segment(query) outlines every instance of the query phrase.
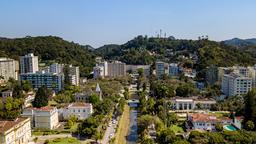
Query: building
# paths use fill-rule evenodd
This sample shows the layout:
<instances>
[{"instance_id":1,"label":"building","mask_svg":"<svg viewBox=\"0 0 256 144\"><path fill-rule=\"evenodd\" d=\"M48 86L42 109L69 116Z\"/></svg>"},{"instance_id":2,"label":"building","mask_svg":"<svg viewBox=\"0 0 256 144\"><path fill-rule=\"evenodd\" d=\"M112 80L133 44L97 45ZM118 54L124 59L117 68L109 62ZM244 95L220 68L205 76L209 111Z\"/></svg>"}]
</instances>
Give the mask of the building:
<instances>
[{"instance_id":1,"label":"building","mask_svg":"<svg viewBox=\"0 0 256 144\"><path fill-rule=\"evenodd\" d=\"M108 62L107 61L103 61L97 64L99 65L96 65L100 67L103 68L103 75L104 77L108 76Z\"/></svg>"},{"instance_id":2,"label":"building","mask_svg":"<svg viewBox=\"0 0 256 144\"><path fill-rule=\"evenodd\" d=\"M199 113L194 113L196 114L192 114L188 115L187 120L187 122L186 126L188 129L197 130L214 131L216 130L215 127L216 124L229 125L231 125L233 122L233 120L227 117L216 117L215 115Z\"/></svg>"},{"instance_id":3,"label":"building","mask_svg":"<svg viewBox=\"0 0 256 144\"><path fill-rule=\"evenodd\" d=\"M0 58L0 76L3 77L4 80L7 81L10 79L8 78L15 78L13 79L18 80L18 77L19 65L18 61L16 61L12 59L4 58Z\"/></svg>"},{"instance_id":4,"label":"building","mask_svg":"<svg viewBox=\"0 0 256 144\"><path fill-rule=\"evenodd\" d=\"M3 91L2 94L2 98L5 99L9 97L12 97L13 96L13 92L9 90L7 91Z\"/></svg>"},{"instance_id":5,"label":"building","mask_svg":"<svg viewBox=\"0 0 256 144\"><path fill-rule=\"evenodd\" d=\"M75 96L75 101L78 102L83 102L88 103L89 101L89 99L93 92L91 91L86 91L88 92L76 93Z\"/></svg>"},{"instance_id":6,"label":"building","mask_svg":"<svg viewBox=\"0 0 256 144\"><path fill-rule=\"evenodd\" d=\"M59 126L58 111L56 107L46 106L45 107L37 108L33 107L25 108L22 113L21 116L24 117L29 117L31 120L31 125L33 128L50 129L50 130L55 129Z\"/></svg>"},{"instance_id":7,"label":"building","mask_svg":"<svg viewBox=\"0 0 256 144\"><path fill-rule=\"evenodd\" d=\"M183 110L187 111L199 109L211 109L211 108L215 103L216 105L216 101L212 99L204 99L196 97L190 97L186 98L182 97L174 97L171 101L173 105L173 109L176 110Z\"/></svg>"},{"instance_id":8,"label":"building","mask_svg":"<svg viewBox=\"0 0 256 144\"><path fill-rule=\"evenodd\" d=\"M157 61L156 64L156 76L159 78L163 76L165 74L167 74L166 71L169 67L166 67L166 63L165 63L161 61Z\"/></svg>"},{"instance_id":9,"label":"building","mask_svg":"<svg viewBox=\"0 0 256 144\"><path fill-rule=\"evenodd\" d=\"M63 73L64 65L65 64L62 64L54 63L50 65L49 68L49 72L52 73L57 73L58 74Z\"/></svg>"},{"instance_id":10,"label":"building","mask_svg":"<svg viewBox=\"0 0 256 144\"><path fill-rule=\"evenodd\" d=\"M108 77L116 77L125 76L126 74L126 64L119 61L111 61L113 62L109 62L107 66L108 73L107 74Z\"/></svg>"},{"instance_id":11,"label":"building","mask_svg":"<svg viewBox=\"0 0 256 144\"><path fill-rule=\"evenodd\" d=\"M35 73L39 70L38 67L38 56L34 56L34 54L33 53L29 53L29 54L20 57L20 72L21 74L28 73Z\"/></svg>"},{"instance_id":12,"label":"building","mask_svg":"<svg viewBox=\"0 0 256 144\"><path fill-rule=\"evenodd\" d=\"M246 77L240 74L230 73L232 74L225 74L222 79L221 91L227 96L234 96L238 95L239 96L245 94L247 94L252 88L252 78Z\"/></svg>"},{"instance_id":13,"label":"building","mask_svg":"<svg viewBox=\"0 0 256 144\"><path fill-rule=\"evenodd\" d=\"M37 89L43 86L46 86L48 89L55 90L53 91L57 92L61 91L64 86L64 78L63 74L56 74L50 73L39 72L35 73L28 73L20 74L20 81L27 80L30 82L34 89Z\"/></svg>"},{"instance_id":14,"label":"building","mask_svg":"<svg viewBox=\"0 0 256 144\"><path fill-rule=\"evenodd\" d=\"M104 67L100 66L95 66L93 69L93 78L97 79L98 78L104 78L105 76L104 71Z\"/></svg>"},{"instance_id":15,"label":"building","mask_svg":"<svg viewBox=\"0 0 256 144\"><path fill-rule=\"evenodd\" d=\"M69 64L68 70L68 74L69 80L72 85L79 86L80 74L79 67L74 66L70 65Z\"/></svg>"},{"instance_id":16,"label":"building","mask_svg":"<svg viewBox=\"0 0 256 144\"><path fill-rule=\"evenodd\" d=\"M88 118L93 113L93 109L92 104L88 103L85 103L80 102L76 103L72 103L67 106L63 109L63 118L66 120L70 118L71 116L75 116L80 120Z\"/></svg>"},{"instance_id":17,"label":"building","mask_svg":"<svg viewBox=\"0 0 256 144\"><path fill-rule=\"evenodd\" d=\"M143 69L144 73L145 76L149 76L150 74L150 65L126 65L126 70L127 72L138 73L138 69Z\"/></svg>"},{"instance_id":18,"label":"building","mask_svg":"<svg viewBox=\"0 0 256 144\"><path fill-rule=\"evenodd\" d=\"M179 68L177 63L171 63L169 66L169 75L172 76L177 76L179 73Z\"/></svg>"},{"instance_id":19,"label":"building","mask_svg":"<svg viewBox=\"0 0 256 144\"><path fill-rule=\"evenodd\" d=\"M31 137L31 132L30 119L28 118L17 118L14 120L1 120L0 123L0 143L3 144L28 144Z\"/></svg>"},{"instance_id":20,"label":"building","mask_svg":"<svg viewBox=\"0 0 256 144\"><path fill-rule=\"evenodd\" d=\"M218 67L217 67L213 65L212 65L208 67L207 66L206 75L206 81L208 85L213 85L217 83L218 81Z\"/></svg>"}]
</instances>

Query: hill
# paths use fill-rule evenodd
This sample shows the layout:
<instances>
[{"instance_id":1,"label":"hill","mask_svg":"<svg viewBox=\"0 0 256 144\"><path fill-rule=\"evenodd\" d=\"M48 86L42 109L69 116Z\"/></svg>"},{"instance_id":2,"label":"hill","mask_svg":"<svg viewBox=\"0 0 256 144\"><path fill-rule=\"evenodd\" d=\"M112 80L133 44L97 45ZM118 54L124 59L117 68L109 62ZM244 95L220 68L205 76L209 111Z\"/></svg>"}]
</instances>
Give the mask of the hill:
<instances>
[{"instance_id":1,"label":"hill","mask_svg":"<svg viewBox=\"0 0 256 144\"><path fill-rule=\"evenodd\" d=\"M256 38L248 39L244 39L234 38L232 39L223 41L225 44L237 47L239 48L244 47L255 45L256 45Z\"/></svg>"},{"instance_id":2,"label":"hill","mask_svg":"<svg viewBox=\"0 0 256 144\"><path fill-rule=\"evenodd\" d=\"M31 52L38 56L42 63L43 62L55 61L61 63L71 64L76 65L81 67L81 74L83 75L88 74L91 70L95 63L95 58L94 60L95 55L92 51L90 46L82 46L73 42L69 42L58 37L52 36L39 36L37 37L30 37L10 39L8 38L1 38L0 41L0 57L9 57L18 60L20 55L24 55Z\"/></svg>"}]
</instances>

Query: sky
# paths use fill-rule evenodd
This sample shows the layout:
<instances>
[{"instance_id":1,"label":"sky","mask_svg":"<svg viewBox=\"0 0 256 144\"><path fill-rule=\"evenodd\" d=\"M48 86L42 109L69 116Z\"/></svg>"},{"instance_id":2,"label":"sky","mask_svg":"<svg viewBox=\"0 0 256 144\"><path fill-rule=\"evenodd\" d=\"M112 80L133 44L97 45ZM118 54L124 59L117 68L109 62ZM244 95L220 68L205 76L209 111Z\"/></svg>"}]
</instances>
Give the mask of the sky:
<instances>
[{"instance_id":1,"label":"sky","mask_svg":"<svg viewBox=\"0 0 256 144\"><path fill-rule=\"evenodd\" d=\"M121 44L126 42L139 35L156 36L160 29L168 36L173 36L180 39L196 39L202 35L208 35L211 40L221 41L235 37L244 38L249 38L256 37L256 0L0 0L0 37L7 37L12 38L30 36L43 36L52 35L61 37L66 40L82 44L88 44L96 48L105 44Z\"/></svg>"}]
</instances>

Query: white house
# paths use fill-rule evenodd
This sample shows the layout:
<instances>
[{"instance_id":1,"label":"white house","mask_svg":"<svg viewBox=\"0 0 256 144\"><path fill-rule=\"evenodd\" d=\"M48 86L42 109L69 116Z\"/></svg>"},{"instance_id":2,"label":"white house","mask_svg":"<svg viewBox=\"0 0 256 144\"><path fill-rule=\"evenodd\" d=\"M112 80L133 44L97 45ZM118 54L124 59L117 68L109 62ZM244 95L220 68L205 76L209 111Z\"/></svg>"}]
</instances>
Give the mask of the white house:
<instances>
[{"instance_id":1,"label":"white house","mask_svg":"<svg viewBox=\"0 0 256 144\"><path fill-rule=\"evenodd\" d=\"M55 129L59 126L58 111L56 107L47 106L39 108L31 107L24 109L21 115L23 117L29 117L31 120L31 126L34 128L53 129Z\"/></svg>"},{"instance_id":2,"label":"white house","mask_svg":"<svg viewBox=\"0 0 256 144\"><path fill-rule=\"evenodd\" d=\"M77 118L81 120L81 119L85 119L89 117L93 112L93 109L92 104L88 103L76 102L78 103L72 103L67 106L68 107L63 108L63 117L66 121L69 117L74 116L78 117Z\"/></svg>"}]
</instances>

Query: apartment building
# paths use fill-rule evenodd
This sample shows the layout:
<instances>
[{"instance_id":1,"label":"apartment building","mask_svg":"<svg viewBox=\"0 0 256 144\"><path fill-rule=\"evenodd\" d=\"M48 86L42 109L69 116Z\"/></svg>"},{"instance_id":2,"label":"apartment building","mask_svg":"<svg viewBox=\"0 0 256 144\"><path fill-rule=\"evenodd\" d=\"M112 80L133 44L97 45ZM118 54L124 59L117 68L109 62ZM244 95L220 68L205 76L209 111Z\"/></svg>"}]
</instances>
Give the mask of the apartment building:
<instances>
[{"instance_id":1,"label":"apartment building","mask_svg":"<svg viewBox=\"0 0 256 144\"><path fill-rule=\"evenodd\" d=\"M17 118L14 120L1 120L0 123L0 143L3 144L28 144L31 137L31 133L30 118Z\"/></svg>"},{"instance_id":2,"label":"apartment building","mask_svg":"<svg viewBox=\"0 0 256 144\"><path fill-rule=\"evenodd\" d=\"M108 72L107 76L110 77L116 77L125 76L126 74L126 64L119 61L111 61L113 62L109 62L107 67L108 71Z\"/></svg>"},{"instance_id":3,"label":"apartment building","mask_svg":"<svg viewBox=\"0 0 256 144\"><path fill-rule=\"evenodd\" d=\"M233 73L229 74L225 74L222 79L221 91L227 96L234 96L238 95L239 96L245 94L251 90L252 88L252 78L243 76L244 75Z\"/></svg>"},{"instance_id":4,"label":"apartment building","mask_svg":"<svg viewBox=\"0 0 256 144\"><path fill-rule=\"evenodd\" d=\"M70 65L69 64L68 70L68 74L69 80L72 85L79 86L80 74L79 67L74 66Z\"/></svg>"},{"instance_id":5,"label":"apartment building","mask_svg":"<svg viewBox=\"0 0 256 144\"><path fill-rule=\"evenodd\" d=\"M31 119L31 127L34 128L51 129L49 130L55 129L59 126L58 111L56 107L46 106L45 107L37 108L33 107L25 108L22 113L21 116L23 117L27 117Z\"/></svg>"},{"instance_id":6,"label":"apartment building","mask_svg":"<svg viewBox=\"0 0 256 144\"><path fill-rule=\"evenodd\" d=\"M20 57L20 72L21 74L28 73L35 73L39 70L38 67L38 56L34 56L34 54L33 53L29 53L29 54Z\"/></svg>"},{"instance_id":7,"label":"apartment building","mask_svg":"<svg viewBox=\"0 0 256 144\"><path fill-rule=\"evenodd\" d=\"M41 71L42 72L32 73L26 73L20 74L20 81L27 80L30 82L34 89L37 89L43 86L45 86L49 89L54 90L56 92L57 92L61 91L64 86L64 78L63 74L50 73L46 73Z\"/></svg>"},{"instance_id":8,"label":"apartment building","mask_svg":"<svg viewBox=\"0 0 256 144\"><path fill-rule=\"evenodd\" d=\"M18 61L12 59L6 58L0 58L0 76L2 76L5 81L7 81L11 78L15 78L13 79L18 80L18 77L19 65Z\"/></svg>"},{"instance_id":9,"label":"apartment building","mask_svg":"<svg viewBox=\"0 0 256 144\"><path fill-rule=\"evenodd\" d=\"M179 73L179 68L177 63L171 63L169 66L169 75L172 76L177 76Z\"/></svg>"}]
</instances>

